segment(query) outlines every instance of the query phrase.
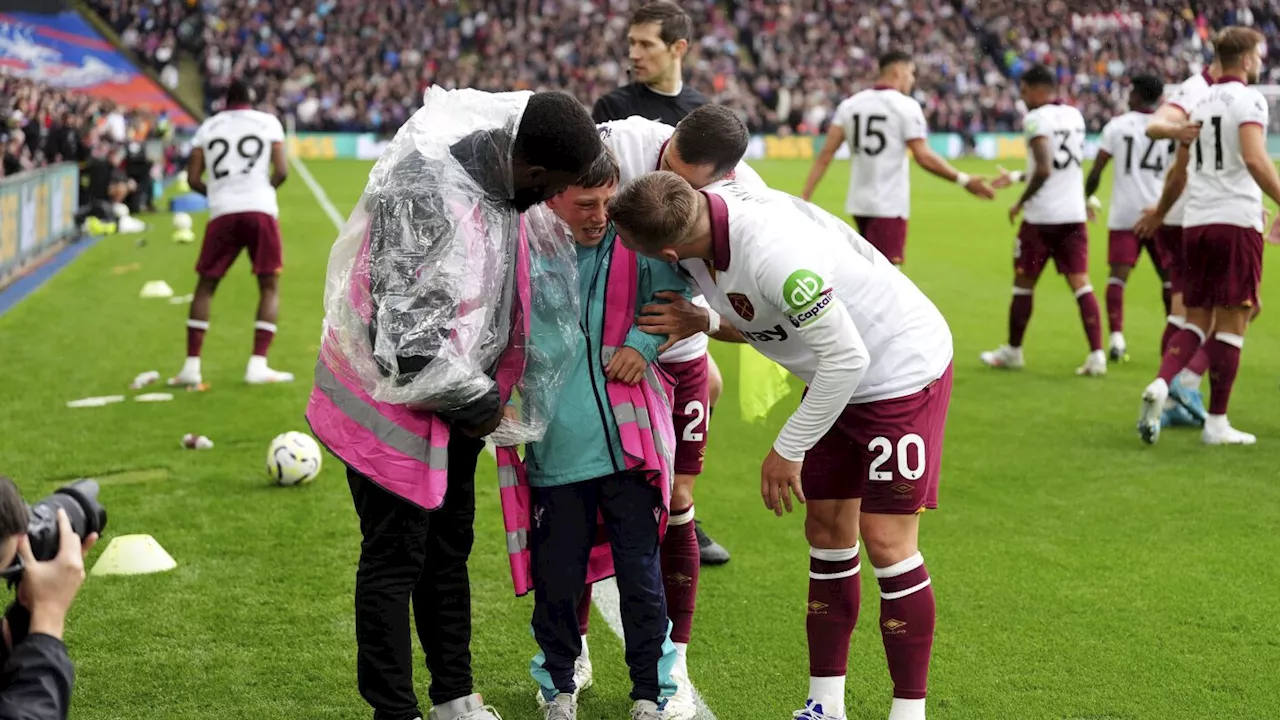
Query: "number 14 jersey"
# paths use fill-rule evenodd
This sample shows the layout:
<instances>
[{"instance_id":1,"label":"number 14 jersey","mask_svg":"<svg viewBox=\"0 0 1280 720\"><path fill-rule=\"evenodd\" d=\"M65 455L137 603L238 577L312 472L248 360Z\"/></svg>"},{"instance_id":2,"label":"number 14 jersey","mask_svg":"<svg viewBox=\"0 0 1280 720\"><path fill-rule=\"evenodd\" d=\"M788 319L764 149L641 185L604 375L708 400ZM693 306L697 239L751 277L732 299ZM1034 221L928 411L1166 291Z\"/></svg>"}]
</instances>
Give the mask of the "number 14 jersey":
<instances>
[{"instance_id":1,"label":"number 14 jersey","mask_svg":"<svg viewBox=\"0 0 1280 720\"><path fill-rule=\"evenodd\" d=\"M1087 222L1083 169L1086 123L1079 110L1069 105L1050 103L1030 111L1023 119L1025 135L1028 143L1027 162L1028 178L1036 171L1035 158L1030 146L1033 139L1045 137L1049 143L1051 165L1049 178L1042 187L1024 206L1024 221L1037 225L1055 225Z\"/></svg>"},{"instance_id":2,"label":"number 14 jersey","mask_svg":"<svg viewBox=\"0 0 1280 720\"><path fill-rule=\"evenodd\" d=\"M229 214L252 212L262 212L277 218L279 212L276 191L270 182L271 172L272 143L284 142L283 126L274 115L251 109L224 110L201 124L193 140L193 146L203 150L207 181L210 219Z\"/></svg>"}]
</instances>

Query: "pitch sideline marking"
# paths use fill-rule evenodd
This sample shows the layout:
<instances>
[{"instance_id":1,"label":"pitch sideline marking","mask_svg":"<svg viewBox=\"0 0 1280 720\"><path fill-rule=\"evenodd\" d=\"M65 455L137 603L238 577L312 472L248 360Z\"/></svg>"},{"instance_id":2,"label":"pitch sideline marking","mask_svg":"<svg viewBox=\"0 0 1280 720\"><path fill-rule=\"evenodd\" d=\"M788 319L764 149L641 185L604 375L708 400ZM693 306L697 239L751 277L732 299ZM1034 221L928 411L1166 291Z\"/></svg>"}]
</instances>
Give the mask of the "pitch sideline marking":
<instances>
[{"instance_id":1,"label":"pitch sideline marking","mask_svg":"<svg viewBox=\"0 0 1280 720\"><path fill-rule=\"evenodd\" d=\"M620 599L616 583L613 578L594 584L593 591L593 603L600 611L610 629L625 646L624 630L622 625L620 611ZM335 227L340 233L344 225L343 219L323 189L311 174L302 160L296 156L290 158L291 163ZM695 720L718 720L715 715L706 703L696 688L691 683L696 709ZM493 455L495 446L486 441L486 449Z\"/></svg>"}]
</instances>

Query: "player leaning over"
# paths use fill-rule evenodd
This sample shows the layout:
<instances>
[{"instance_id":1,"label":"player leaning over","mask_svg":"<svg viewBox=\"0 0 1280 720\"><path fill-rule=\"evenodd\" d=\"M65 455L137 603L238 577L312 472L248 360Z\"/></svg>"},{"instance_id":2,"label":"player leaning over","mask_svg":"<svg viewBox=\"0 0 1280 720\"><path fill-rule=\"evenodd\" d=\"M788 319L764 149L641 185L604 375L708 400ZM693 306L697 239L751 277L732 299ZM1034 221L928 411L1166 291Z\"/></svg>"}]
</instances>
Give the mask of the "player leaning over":
<instances>
[{"instance_id":1,"label":"player leaning over","mask_svg":"<svg viewBox=\"0 0 1280 720\"><path fill-rule=\"evenodd\" d=\"M695 110L711 102L704 94L684 82L682 64L693 37L693 21L676 3L663 0L643 4L631 16L628 31L630 74L634 81L599 98L593 107L592 116L597 123L631 120L637 116L649 121L649 132L656 125L674 126ZM706 352L705 337L666 350L658 361L664 365L682 365L686 375L684 383L677 382L676 410L678 414L692 402L678 396L691 392L695 366L686 364L701 358L706 358L705 380L707 400L702 415L708 416L717 403L722 389L722 376L712 356ZM731 559L728 551L704 532L701 519L694 519L694 530L698 544L701 564L722 565ZM628 178L628 158L619 153L624 183ZM705 433L705 421L700 431L695 421L690 432L694 435ZM689 427L689 418L676 418L678 428ZM647 163L639 172L647 172L655 168ZM609 137L602 130L602 137L608 145ZM691 409L683 414L698 417ZM677 438L685 437L683 430L678 430ZM664 141L671 136L668 128Z\"/></svg>"},{"instance_id":2,"label":"player leaning over","mask_svg":"<svg viewBox=\"0 0 1280 720\"><path fill-rule=\"evenodd\" d=\"M909 96L915 81L915 64L909 54L894 50L879 59L880 76L875 87L857 93L840 104L831 123L823 149L815 160L805 185L803 198L809 201L842 143L848 142L852 162L845 210L853 216L860 233L896 265L904 263L910 200L908 150L922 168L940 178L957 183L976 196L991 200L995 195L985 179L959 172L930 148L927 141L928 129L920 104Z\"/></svg>"},{"instance_id":3,"label":"player leaning over","mask_svg":"<svg viewBox=\"0 0 1280 720\"><path fill-rule=\"evenodd\" d=\"M1030 110L1023 121L1028 143L1028 170L1025 174L1004 172L993 184L1000 189L1022 179L1028 183L1025 191L1008 213L1012 223L1023 213L1014 255L1015 278L1010 312L1008 344L981 354L981 361L992 368L1021 368L1024 364L1022 343L1032 311L1034 290L1047 261L1052 258L1059 272L1065 275L1077 302L1091 352L1076 373L1080 375L1105 375L1108 363L1102 347L1100 313L1088 276L1088 240L1085 222L1093 213L1086 208L1082 166L1086 125L1080 110L1055 100L1057 78L1052 70L1044 66L1033 66L1021 78L1021 95Z\"/></svg>"},{"instance_id":4,"label":"player leaning over","mask_svg":"<svg viewBox=\"0 0 1280 720\"><path fill-rule=\"evenodd\" d=\"M201 386L201 350L205 333L209 329L210 305L219 282L244 248L248 251L260 290L252 353L243 378L249 385L292 381L294 375L267 367L267 353L275 334L278 309L278 282L283 263L276 190L285 180L288 172L283 129L276 116L251 109L252 91L243 81L232 81L225 98L225 109L202 123L193 140L187 175L192 189L208 196L210 215L196 269L199 277L187 320L187 357L179 374L168 381L170 385ZM202 179L207 160L211 160L208 184Z\"/></svg>"},{"instance_id":5,"label":"player leaning over","mask_svg":"<svg viewBox=\"0 0 1280 720\"><path fill-rule=\"evenodd\" d=\"M1129 274L1145 248L1162 283L1165 312L1169 314L1171 286L1168 281L1164 259L1151 237L1140 238L1132 231L1143 210L1158 203L1166 169L1176 151L1176 141L1151 140L1146 134L1147 125L1163 94L1163 83L1153 75L1141 75L1133 78L1129 100L1130 110L1112 119L1104 127L1097 157L1085 185L1085 194L1092 198L1101 183L1102 175L1112 158L1119 158L1112 189L1110 211L1108 215L1108 259L1111 272L1106 293L1106 306L1110 329L1110 358L1117 362L1126 359L1127 347L1123 333L1125 287Z\"/></svg>"},{"instance_id":6,"label":"player leaning over","mask_svg":"<svg viewBox=\"0 0 1280 720\"><path fill-rule=\"evenodd\" d=\"M1153 237L1168 263L1167 270L1171 287L1170 308L1162 337L1161 352L1163 356L1172 337L1186 326L1186 311L1183 295L1183 279L1188 272L1183 251L1183 238L1186 197L1184 191L1187 181L1186 166L1174 163L1167 172L1159 203L1146 211L1135 226L1135 231L1139 236ZM1201 128L1190 121L1190 112L1223 73L1216 57L1209 67L1182 82L1173 96L1157 110L1147 128L1147 137L1191 143L1198 137ZM1181 407L1183 413L1189 413L1195 425L1203 425L1206 413L1200 388L1202 375L1208 370L1209 360L1203 346L1190 360L1171 386L1170 413Z\"/></svg>"},{"instance_id":7,"label":"player leaning over","mask_svg":"<svg viewBox=\"0 0 1280 720\"><path fill-rule=\"evenodd\" d=\"M1184 296L1188 323L1170 341L1157 377L1144 391L1138 431L1148 444L1158 441L1160 416L1174 376L1203 344L1209 359L1211 396L1202 439L1205 444L1254 444L1257 437L1230 427L1226 414L1251 311L1256 304L1262 268L1263 193L1280 203L1280 179L1267 151L1268 104L1262 94L1247 85L1257 82L1262 62L1261 51L1262 35L1250 28L1234 27L1219 33L1215 48L1223 75L1191 110L1190 121L1202 127L1190 150L1180 150L1177 163L1187 168L1186 206L1182 248L1186 264ZM1267 240L1280 243L1280 219L1272 227ZM1215 331L1211 341L1207 336L1211 328Z\"/></svg>"},{"instance_id":8,"label":"player leaning over","mask_svg":"<svg viewBox=\"0 0 1280 720\"><path fill-rule=\"evenodd\" d=\"M761 489L766 506L779 514L792 508L791 492L807 504L806 537L811 546L807 627L811 674L809 700L794 716L803 720L843 720L844 687L850 639L859 611L859 534L865 542L882 592L880 627L894 689L891 720L922 719L935 618L934 594L917 543L920 510L936 507L938 474L951 381L952 341L946 321L926 296L848 225L813 205L781 192L729 183L697 191L674 173L656 172L627 183L608 206L623 243L644 255L682 263L710 304L751 345L808 383L808 391L763 463ZM706 327L693 321L688 333Z\"/></svg>"}]
</instances>

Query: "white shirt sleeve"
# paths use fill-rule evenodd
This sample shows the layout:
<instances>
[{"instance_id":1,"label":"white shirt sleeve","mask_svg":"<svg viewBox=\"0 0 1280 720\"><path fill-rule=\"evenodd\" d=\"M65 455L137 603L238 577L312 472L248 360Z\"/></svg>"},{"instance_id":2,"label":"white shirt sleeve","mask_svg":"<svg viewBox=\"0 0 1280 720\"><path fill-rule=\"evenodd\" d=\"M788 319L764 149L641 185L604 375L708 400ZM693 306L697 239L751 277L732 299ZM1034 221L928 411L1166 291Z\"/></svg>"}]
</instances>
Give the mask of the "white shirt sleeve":
<instances>
[{"instance_id":1,"label":"white shirt sleeve","mask_svg":"<svg viewBox=\"0 0 1280 720\"><path fill-rule=\"evenodd\" d=\"M832 263L815 252L806 252L784 244L788 252L773 254L760 264L756 277L762 296L788 317L794 333L818 357L818 366L804 399L783 427L774 444L774 450L786 460L798 462L831 428L846 408L850 399L869 366L869 353L851 317L830 283ZM825 232L815 226L813 232Z\"/></svg>"},{"instance_id":2,"label":"white shirt sleeve","mask_svg":"<svg viewBox=\"0 0 1280 720\"><path fill-rule=\"evenodd\" d=\"M1117 141L1118 129L1115 120L1109 122L1104 126L1099 143L1099 149L1107 152L1110 156L1115 157L1117 154Z\"/></svg>"},{"instance_id":3,"label":"white shirt sleeve","mask_svg":"<svg viewBox=\"0 0 1280 720\"><path fill-rule=\"evenodd\" d=\"M850 132L851 118L853 111L853 98L851 97L843 101L838 105L832 121L832 125L837 125L843 129L847 136Z\"/></svg>"},{"instance_id":4,"label":"white shirt sleeve","mask_svg":"<svg viewBox=\"0 0 1280 720\"><path fill-rule=\"evenodd\" d=\"M1050 137L1052 134L1052 129L1044 116L1035 110L1025 116L1023 121L1025 138L1029 141L1039 137Z\"/></svg>"},{"instance_id":5,"label":"white shirt sleeve","mask_svg":"<svg viewBox=\"0 0 1280 720\"><path fill-rule=\"evenodd\" d=\"M924 115L923 110L919 102L908 96L903 96L903 101L901 102L903 141L908 143L914 140L927 138L928 134L927 122Z\"/></svg>"},{"instance_id":6,"label":"white shirt sleeve","mask_svg":"<svg viewBox=\"0 0 1280 720\"><path fill-rule=\"evenodd\" d=\"M208 126L209 122L207 121L200 124L196 132L191 141L191 145L193 149L196 148L204 149L207 141Z\"/></svg>"},{"instance_id":7,"label":"white shirt sleeve","mask_svg":"<svg viewBox=\"0 0 1280 720\"><path fill-rule=\"evenodd\" d=\"M1259 124L1264 130L1268 128L1269 118L1269 110L1266 100L1262 94L1254 90L1244 102L1237 104L1236 115L1240 125L1251 124Z\"/></svg>"},{"instance_id":8,"label":"white shirt sleeve","mask_svg":"<svg viewBox=\"0 0 1280 720\"><path fill-rule=\"evenodd\" d=\"M268 114L268 120L266 124L267 127L265 140L270 143L284 142L285 138L284 130L282 124L276 116Z\"/></svg>"}]
</instances>

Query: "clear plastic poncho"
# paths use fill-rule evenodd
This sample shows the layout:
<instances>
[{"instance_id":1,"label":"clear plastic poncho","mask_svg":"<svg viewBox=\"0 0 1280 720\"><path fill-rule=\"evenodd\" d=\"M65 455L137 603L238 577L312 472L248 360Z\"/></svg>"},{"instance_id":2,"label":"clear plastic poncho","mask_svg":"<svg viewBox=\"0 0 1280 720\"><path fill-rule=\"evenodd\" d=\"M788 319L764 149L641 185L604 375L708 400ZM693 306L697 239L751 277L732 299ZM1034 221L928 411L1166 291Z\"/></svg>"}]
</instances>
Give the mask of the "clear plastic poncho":
<instances>
[{"instance_id":1,"label":"clear plastic poncho","mask_svg":"<svg viewBox=\"0 0 1280 720\"><path fill-rule=\"evenodd\" d=\"M453 421L480 425L499 408L499 360L515 338L512 352L521 353L525 371L515 382L519 421L504 420L504 435L519 443L539 439L554 411L554 402L566 370L549 358L577 332L577 292L577 278L573 244L529 240L527 257L521 252L520 218L511 201L515 197L511 155L529 92L491 93L433 87L426 92L423 106L399 130L373 168L362 196L331 249L325 292L325 330L321 353L326 365L378 401L433 412ZM522 326L513 328L513 318L541 319L526 339ZM528 308L521 301L522 288L528 295Z\"/></svg>"}]
</instances>

